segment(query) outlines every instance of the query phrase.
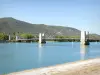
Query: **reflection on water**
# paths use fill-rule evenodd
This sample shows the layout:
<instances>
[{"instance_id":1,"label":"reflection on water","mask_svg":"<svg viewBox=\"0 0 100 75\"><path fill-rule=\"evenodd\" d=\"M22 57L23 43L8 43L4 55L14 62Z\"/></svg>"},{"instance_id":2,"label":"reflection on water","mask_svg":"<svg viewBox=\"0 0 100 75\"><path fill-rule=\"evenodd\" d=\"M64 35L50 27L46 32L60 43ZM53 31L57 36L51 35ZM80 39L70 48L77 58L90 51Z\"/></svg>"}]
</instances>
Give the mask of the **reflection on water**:
<instances>
[{"instance_id":1,"label":"reflection on water","mask_svg":"<svg viewBox=\"0 0 100 75\"><path fill-rule=\"evenodd\" d=\"M84 45L80 45L80 50L81 60L84 60L88 58L89 49L88 48L89 46Z\"/></svg>"},{"instance_id":2,"label":"reflection on water","mask_svg":"<svg viewBox=\"0 0 100 75\"><path fill-rule=\"evenodd\" d=\"M73 44L74 44L72 41L72 47L73 49Z\"/></svg>"},{"instance_id":3,"label":"reflection on water","mask_svg":"<svg viewBox=\"0 0 100 75\"><path fill-rule=\"evenodd\" d=\"M15 47L16 51L18 47L18 43L15 43L15 44L16 49Z\"/></svg>"},{"instance_id":4,"label":"reflection on water","mask_svg":"<svg viewBox=\"0 0 100 75\"><path fill-rule=\"evenodd\" d=\"M39 44L38 51L38 66L41 66L42 60L42 44Z\"/></svg>"}]
</instances>

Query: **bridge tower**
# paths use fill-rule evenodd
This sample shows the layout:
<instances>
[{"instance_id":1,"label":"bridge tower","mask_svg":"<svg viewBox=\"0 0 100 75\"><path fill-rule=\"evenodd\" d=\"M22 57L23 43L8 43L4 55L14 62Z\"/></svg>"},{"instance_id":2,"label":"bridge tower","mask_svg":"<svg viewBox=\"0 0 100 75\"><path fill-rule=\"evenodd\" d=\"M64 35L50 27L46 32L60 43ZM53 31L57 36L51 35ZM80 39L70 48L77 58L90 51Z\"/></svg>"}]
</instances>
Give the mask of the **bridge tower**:
<instances>
[{"instance_id":1,"label":"bridge tower","mask_svg":"<svg viewBox=\"0 0 100 75\"><path fill-rule=\"evenodd\" d=\"M9 42L11 40L11 36L9 34Z\"/></svg>"},{"instance_id":2,"label":"bridge tower","mask_svg":"<svg viewBox=\"0 0 100 75\"><path fill-rule=\"evenodd\" d=\"M39 33L39 42L40 44L45 43L46 43L45 36L45 34L43 33Z\"/></svg>"},{"instance_id":3,"label":"bridge tower","mask_svg":"<svg viewBox=\"0 0 100 75\"><path fill-rule=\"evenodd\" d=\"M82 45L89 45L89 33L88 31L86 35L86 31L81 31L81 40L80 40Z\"/></svg>"},{"instance_id":4,"label":"bridge tower","mask_svg":"<svg viewBox=\"0 0 100 75\"><path fill-rule=\"evenodd\" d=\"M16 41L18 41L18 36L16 34Z\"/></svg>"}]
</instances>

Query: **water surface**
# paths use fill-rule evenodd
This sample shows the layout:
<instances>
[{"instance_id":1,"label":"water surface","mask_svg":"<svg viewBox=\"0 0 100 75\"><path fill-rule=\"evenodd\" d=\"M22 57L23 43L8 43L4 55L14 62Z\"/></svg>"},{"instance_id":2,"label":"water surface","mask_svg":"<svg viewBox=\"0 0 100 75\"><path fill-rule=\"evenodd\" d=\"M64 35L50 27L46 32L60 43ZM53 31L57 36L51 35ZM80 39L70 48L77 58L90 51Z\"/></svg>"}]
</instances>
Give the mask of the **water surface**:
<instances>
[{"instance_id":1,"label":"water surface","mask_svg":"<svg viewBox=\"0 0 100 75\"><path fill-rule=\"evenodd\" d=\"M0 43L0 74L10 73L13 72L21 71L34 68L38 68L43 67L50 66L58 64L64 64L62 63L72 62L80 60L84 60L86 59L100 57L100 45L99 41L98 43L90 43L90 46L80 46L80 43L78 42L47 42L46 44L40 45L37 43Z\"/></svg>"}]
</instances>

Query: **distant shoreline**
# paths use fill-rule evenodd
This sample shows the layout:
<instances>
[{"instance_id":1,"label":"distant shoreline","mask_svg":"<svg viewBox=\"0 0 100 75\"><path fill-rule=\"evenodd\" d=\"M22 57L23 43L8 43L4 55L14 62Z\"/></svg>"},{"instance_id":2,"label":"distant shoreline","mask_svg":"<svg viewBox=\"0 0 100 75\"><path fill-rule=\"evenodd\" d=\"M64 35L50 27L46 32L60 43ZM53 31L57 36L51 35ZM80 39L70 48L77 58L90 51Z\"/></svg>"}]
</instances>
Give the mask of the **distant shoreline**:
<instances>
[{"instance_id":1,"label":"distant shoreline","mask_svg":"<svg viewBox=\"0 0 100 75\"><path fill-rule=\"evenodd\" d=\"M16 72L8 74L6 75L99 75L100 73L100 58L95 58L97 59L92 59L81 61L69 63L67 63L59 65L53 66L42 68L27 70L19 72Z\"/></svg>"},{"instance_id":2,"label":"distant shoreline","mask_svg":"<svg viewBox=\"0 0 100 75\"><path fill-rule=\"evenodd\" d=\"M32 42L38 42L38 40L27 40L29 41L25 40L17 40L19 41L13 40L0 40L0 43L4 43L13 42L27 42L25 43L29 42L27 43ZM47 41L60 42L80 42L80 40L78 39L72 39L74 40L70 39L66 40L58 39L60 40L47 40ZM100 42L100 40L88 40L91 42Z\"/></svg>"}]
</instances>

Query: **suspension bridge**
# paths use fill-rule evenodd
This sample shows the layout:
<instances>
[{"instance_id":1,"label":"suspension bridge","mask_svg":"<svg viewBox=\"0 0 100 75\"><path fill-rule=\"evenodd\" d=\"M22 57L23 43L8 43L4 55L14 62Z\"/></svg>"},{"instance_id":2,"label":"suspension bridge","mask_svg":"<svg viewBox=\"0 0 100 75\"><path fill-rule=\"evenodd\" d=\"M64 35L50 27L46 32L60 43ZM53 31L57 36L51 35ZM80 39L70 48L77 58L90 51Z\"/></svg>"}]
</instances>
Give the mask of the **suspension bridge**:
<instances>
[{"instance_id":1,"label":"suspension bridge","mask_svg":"<svg viewBox=\"0 0 100 75\"><path fill-rule=\"evenodd\" d=\"M85 45L89 45L89 40L92 40L90 39L89 38L89 32L83 31L82 30L80 37L82 38L78 39L80 38L55 38L50 36L52 35L50 35L47 37L45 37L45 33L39 33L38 35L38 39L37 37L29 39L25 39L20 37L17 35L16 36L16 41L22 41L33 40L37 40L40 44L45 43L47 42L45 41L52 40L61 40L59 39L65 40L69 40L73 41L77 40L81 42L81 44ZM9 40L11 40L10 34L9 36Z\"/></svg>"}]
</instances>

